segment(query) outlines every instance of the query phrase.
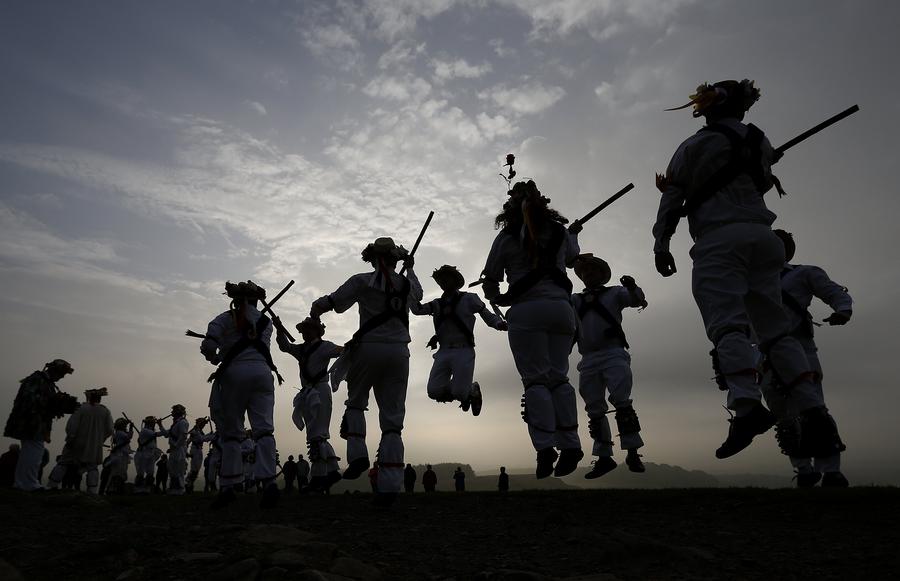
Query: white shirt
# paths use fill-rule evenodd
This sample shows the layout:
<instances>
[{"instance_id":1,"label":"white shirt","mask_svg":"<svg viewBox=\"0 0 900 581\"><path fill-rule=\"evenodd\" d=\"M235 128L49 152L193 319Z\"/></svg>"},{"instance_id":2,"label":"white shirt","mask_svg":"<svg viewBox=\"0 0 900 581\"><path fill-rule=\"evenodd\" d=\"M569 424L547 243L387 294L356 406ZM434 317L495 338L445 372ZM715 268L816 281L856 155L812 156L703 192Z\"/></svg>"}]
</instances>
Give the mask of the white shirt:
<instances>
[{"instance_id":1,"label":"white shirt","mask_svg":"<svg viewBox=\"0 0 900 581\"><path fill-rule=\"evenodd\" d=\"M579 318L577 334L578 349L581 354L612 348L619 348L623 347L620 341L607 335L607 331L612 327L595 311L588 308L583 318ZM643 303L644 294L640 287L635 287L633 293L623 286L616 285L595 290L599 291L605 289L599 296L600 303L621 326L623 318L622 311L629 307L639 307ZM573 305L577 314L585 303L585 293L575 293L573 297Z\"/></svg>"},{"instance_id":2,"label":"white shirt","mask_svg":"<svg viewBox=\"0 0 900 581\"><path fill-rule=\"evenodd\" d=\"M206 333L206 338L202 341L200 350L207 360L214 364L218 364L228 351L243 335L238 331L231 311L226 311L218 316L209 323ZM233 362L257 361L266 364L265 359L261 353L252 347L248 347L234 358ZM245 314L248 325L255 325L261 314L259 310L251 305L246 305ZM266 346L270 345L273 324L269 323L260 338Z\"/></svg>"},{"instance_id":3,"label":"white shirt","mask_svg":"<svg viewBox=\"0 0 900 581\"><path fill-rule=\"evenodd\" d=\"M491 249L483 272L485 277L483 289L486 298L492 301L499 293L499 283L505 279L511 285L534 269L533 261L523 244L525 227L523 226L518 237L501 231L496 237ZM570 300L569 293L551 280L546 277L514 300L514 304L531 300L549 299ZM562 242L555 256L554 265L564 272L567 264L571 263L580 252L577 237L566 230ZM547 244L552 236L552 229L546 225L538 235L539 242ZM562 224L553 223L554 227L566 228Z\"/></svg>"},{"instance_id":4,"label":"white shirt","mask_svg":"<svg viewBox=\"0 0 900 581\"><path fill-rule=\"evenodd\" d=\"M820 267L808 265L798 265L786 264L781 279L782 291L790 295L805 309L810 307L813 297L817 297L828 305L835 311L852 311L853 301L846 288L830 279L826 272ZM801 315L787 305L783 308L790 317L792 330L802 323Z\"/></svg>"},{"instance_id":5,"label":"white shirt","mask_svg":"<svg viewBox=\"0 0 900 581\"><path fill-rule=\"evenodd\" d=\"M341 355L341 347L329 341L319 340L309 343L293 344L281 333L277 333L276 338L280 350L291 355L296 358L301 369L305 367L310 376L314 377L328 368L329 361ZM312 387L302 372L300 375L301 385L304 388ZM327 381L329 375L325 374L320 381ZM318 344L309 357L306 355Z\"/></svg>"},{"instance_id":6,"label":"white shirt","mask_svg":"<svg viewBox=\"0 0 900 581\"><path fill-rule=\"evenodd\" d=\"M385 282L378 272L355 274L330 295L317 299L313 307L325 313L333 308L338 313L344 312L356 303L359 307L359 321L361 326L374 316L384 311L386 304L386 296L383 290ZM360 342L401 343L410 343L410 336L407 327L397 318L391 318L386 322L363 336ZM405 277L395 272L389 274L394 289L400 290L406 278L409 282L409 291L406 308L408 312L413 301L421 301L423 294L422 288L413 270L407 269Z\"/></svg>"},{"instance_id":7,"label":"white shirt","mask_svg":"<svg viewBox=\"0 0 900 581\"><path fill-rule=\"evenodd\" d=\"M654 252L668 251L670 238L674 233L680 218L680 211L685 200L690 198L713 174L731 160L730 142L726 136L714 131L701 130L683 142L675 152L666 171L667 183L661 198L656 222L653 228ZM766 207L762 194L772 188L771 167L774 151L767 138L763 138L761 146L761 157L763 174L767 183L764 192L759 191L750 176L745 173L739 175L729 184L692 211L688 217L690 233L695 239L708 228L722 224L744 222L755 222L771 225L777 216ZM746 136L747 126L736 119L730 118L716 122L737 132L742 138Z\"/></svg>"},{"instance_id":8,"label":"white shirt","mask_svg":"<svg viewBox=\"0 0 900 581\"><path fill-rule=\"evenodd\" d=\"M483 302L476 294L466 292L444 293L442 297L423 304L417 302L410 308L415 315L430 315L435 318L441 311L441 299L449 302L454 295L458 294L462 295L455 308L455 313L461 320L470 333L474 332L475 314L480 315L482 319L488 326L497 329L503 324L502 319L488 310ZM436 330L440 345L468 345L466 336L454 322L445 317L443 324Z\"/></svg>"}]
</instances>

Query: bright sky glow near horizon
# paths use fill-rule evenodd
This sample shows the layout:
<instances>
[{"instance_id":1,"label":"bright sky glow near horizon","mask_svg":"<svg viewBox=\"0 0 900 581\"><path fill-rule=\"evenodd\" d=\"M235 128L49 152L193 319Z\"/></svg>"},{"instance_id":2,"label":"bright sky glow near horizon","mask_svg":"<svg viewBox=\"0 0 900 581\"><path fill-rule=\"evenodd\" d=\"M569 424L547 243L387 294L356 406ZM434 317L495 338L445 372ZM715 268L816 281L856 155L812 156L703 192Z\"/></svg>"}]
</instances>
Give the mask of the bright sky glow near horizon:
<instances>
[{"instance_id":1,"label":"bright sky glow near horizon","mask_svg":"<svg viewBox=\"0 0 900 581\"><path fill-rule=\"evenodd\" d=\"M790 152L775 169L790 196L768 199L781 227L796 233L798 262L821 265L855 297L854 318L847 327L818 329L827 400L848 445L844 464L850 480L900 483L897 374L898 202L896 171L900 81L896 77L900 6L889 1L701 2L694 0L380 0L213 2L51 2L40 0L0 5L0 261L4 290L0 300L0 417L5 421L20 379L53 357L67 358L77 370L59 384L72 394L101 384L111 388L106 403L115 415L165 415L174 402L186 404L190 418L206 414L209 367L184 329L203 331L208 320L227 308L223 281L251 278L274 292L292 278L298 282L276 309L291 326L305 316L312 300L366 269L358 254L375 237L388 234L409 248L429 210L437 213L416 260L427 298L440 293L428 275L443 263L458 265L469 282L478 276L494 235L493 220L506 195L499 173L506 153L516 153L519 177L531 177L565 216L575 219L630 181L637 188L586 226L580 245L610 261L615 278L630 273L646 291L649 309L625 314L635 373L634 403L644 428L644 460L718 472L790 472L770 435L730 461L713 459L728 426L706 354L710 348L690 292L689 236L683 224L672 244L680 273L664 281L653 269L651 228L659 198L652 181L680 142L701 126L687 111L664 113L663 108L681 105L701 81L754 78L763 96L748 115L776 144L857 102L862 111ZM534 454L518 411L521 387L504 336L477 323L477 377L485 391L485 411L479 419L426 399L431 320L413 321L412 361L404 436L408 462L466 461L479 469L532 465ZM294 360L276 351L275 358L288 382L277 391L276 436L281 454L305 452L305 436L290 423L291 385L299 385ZM325 317L329 339L343 343L357 326L356 312ZM337 393L332 435L341 456L345 447L336 434L345 390ZM377 440L377 410L369 414L371 450ZM57 422L52 453L61 447L64 422ZM589 450L586 419L581 418L583 444Z\"/></svg>"}]
</instances>

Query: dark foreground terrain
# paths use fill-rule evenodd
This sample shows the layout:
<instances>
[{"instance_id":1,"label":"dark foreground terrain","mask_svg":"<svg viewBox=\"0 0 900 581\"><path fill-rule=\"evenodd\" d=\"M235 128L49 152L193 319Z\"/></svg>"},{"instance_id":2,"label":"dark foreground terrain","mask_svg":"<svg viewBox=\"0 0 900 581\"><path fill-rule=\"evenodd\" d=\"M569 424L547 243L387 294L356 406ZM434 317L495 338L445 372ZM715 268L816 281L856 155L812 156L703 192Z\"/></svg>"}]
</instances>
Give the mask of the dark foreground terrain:
<instances>
[{"instance_id":1,"label":"dark foreground terrain","mask_svg":"<svg viewBox=\"0 0 900 581\"><path fill-rule=\"evenodd\" d=\"M859 488L847 490L782 490L736 489L556 491L514 492L504 497L494 493L448 493L404 495L391 510L372 508L369 494L335 495L328 497L285 497L278 511L262 513L256 507L256 496L243 496L236 505L217 514L205 510L209 499L199 494L182 497L108 497L102 500L79 494L25 494L0 492L0 579L120 579L137 580L194 579L219 580L296 579L341 581L345 579L468 579L495 580L582 579L613 581L620 579L884 579L900 576L897 548L900 544L900 488Z\"/></svg>"}]
</instances>

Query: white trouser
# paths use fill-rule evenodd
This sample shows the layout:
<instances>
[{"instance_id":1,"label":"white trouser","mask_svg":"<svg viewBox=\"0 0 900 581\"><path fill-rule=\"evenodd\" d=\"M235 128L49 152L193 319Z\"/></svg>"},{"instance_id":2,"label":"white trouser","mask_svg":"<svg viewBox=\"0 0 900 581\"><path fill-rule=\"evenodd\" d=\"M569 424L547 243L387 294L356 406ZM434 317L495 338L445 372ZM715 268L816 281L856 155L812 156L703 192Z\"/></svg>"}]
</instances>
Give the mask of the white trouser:
<instances>
[{"instance_id":1,"label":"white trouser","mask_svg":"<svg viewBox=\"0 0 900 581\"><path fill-rule=\"evenodd\" d=\"M429 398L439 402L458 401L463 402L468 400L471 394L475 363L475 350L471 347L445 347L441 346L433 356L434 362L430 374L427 386L427 393Z\"/></svg>"},{"instance_id":2,"label":"white trouser","mask_svg":"<svg viewBox=\"0 0 900 581\"><path fill-rule=\"evenodd\" d=\"M559 300L531 300L513 305L506 314L509 326L508 338L513 357L525 388L525 409L529 432L534 448L540 450L556 446L561 449L580 449L581 445L577 430L577 405L575 391L568 379L568 358L572 347L575 330L575 314L570 302Z\"/></svg>"},{"instance_id":3,"label":"white trouser","mask_svg":"<svg viewBox=\"0 0 900 581\"><path fill-rule=\"evenodd\" d=\"M108 466L110 471L110 481L113 478L119 478L123 483L128 481L128 467L130 464L131 460L129 452L125 449L110 454Z\"/></svg>"},{"instance_id":4,"label":"white trouser","mask_svg":"<svg viewBox=\"0 0 900 581\"><path fill-rule=\"evenodd\" d=\"M209 485L217 485L219 466L220 461L218 453L211 451L209 455L209 463L205 473L204 478Z\"/></svg>"},{"instance_id":5,"label":"white trouser","mask_svg":"<svg viewBox=\"0 0 900 581\"><path fill-rule=\"evenodd\" d=\"M15 469L14 482L14 488L28 492L41 489L43 488L39 480L38 476L45 448L43 440L20 440L20 452Z\"/></svg>"},{"instance_id":6,"label":"white trouser","mask_svg":"<svg viewBox=\"0 0 900 581\"><path fill-rule=\"evenodd\" d=\"M617 409L631 407L632 377L630 354L624 348L618 347L585 354L578 366L579 374L579 391L585 403L585 408L591 423L591 435L594 441L592 452L594 456L613 456L613 440L607 414L608 409L607 400ZM623 450L637 449L645 445L638 431L627 434L620 434L620 445Z\"/></svg>"},{"instance_id":7,"label":"white trouser","mask_svg":"<svg viewBox=\"0 0 900 581\"><path fill-rule=\"evenodd\" d=\"M157 457L156 448L145 448L135 452L134 457L134 462L137 475L137 478L143 478L146 483L149 483L153 476L155 464Z\"/></svg>"},{"instance_id":8,"label":"white trouser","mask_svg":"<svg viewBox=\"0 0 900 581\"><path fill-rule=\"evenodd\" d=\"M211 401L211 410L214 400L217 407L217 425L220 431L222 454L219 479L223 489L244 481L240 442L244 435L244 415L248 417L256 446L256 459L253 470L256 480L268 481L276 475L276 454L273 418L275 391L272 373L263 362L233 362L216 383Z\"/></svg>"},{"instance_id":9,"label":"white trouser","mask_svg":"<svg viewBox=\"0 0 900 581\"><path fill-rule=\"evenodd\" d=\"M750 338L751 330L756 333L763 348L768 350L769 361L785 383L794 383L811 369L802 348L796 339L786 335L790 322L782 306L780 276L785 257L783 245L767 225L746 223L724 225L701 236L689 252L693 260L692 291L702 316L708 337L716 348L721 369L728 386L728 407L734 409L736 400L759 401L762 396L755 375L757 356ZM801 381L794 388L798 403L804 410L816 406L810 381Z\"/></svg>"},{"instance_id":10,"label":"white trouser","mask_svg":"<svg viewBox=\"0 0 900 581\"><path fill-rule=\"evenodd\" d=\"M194 476L195 479L199 474L203 467L204 453L202 445L197 446L192 444L190 450L190 471Z\"/></svg>"},{"instance_id":11,"label":"white trouser","mask_svg":"<svg viewBox=\"0 0 900 581\"><path fill-rule=\"evenodd\" d=\"M822 384L823 373L816 345L812 338L798 338L803 348L809 363L816 376L810 394L799 398L802 404L798 402L793 389L788 390L776 389L771 372L767 374L763 386L763 393L770 408L779 420L794 418L807 408L803 407L810 400L815 402L815 407L826 406ZM790 456L790 463L799 473L820 472L835 472L840 471L840 452L829 456L812 458L804 457Z\"/></svg>"},{"instance_id":12,"label":"white trouser","mask_svg":"<svg viewBox=\"0 0 900 581\"><path fill-rule=\"evenodd\" d=\"M407 343L361 343L354 347L347 379L348 389L342 436L347 438L347 456L349 461L369 457L365 440L366 430L365 411L368 405L369 391L373 391L379 410L379 421L381 433L378 456L378 490L382 492L399 492L402 488L404 464L404 448L401 435L405 416L405 405L409 372L409 352Z\"/></svg>"},{"instance_id":13,"label":"white trouser","mask_svg":"<svg viewBox=\"0 0 900 581\"><path fill-rule=\"evenodd\" d=\"M168 450L167 465L170 480L169 493L174 494L184 493L185 478L187 467L187 454L186 445L173 448Z\"/></svg>"},{"instance_id":14,"label":"white trouser","mask_svg":"<svg viewBox=\"0 0 900 581\"><path fill-rule=\"evenodd\" d=\"M301 430L306 429L306 438L308 446L311 465L310 476L323 476L329 472L338 470L338 457L329 441L330 437L330 425L332 416L333 400L332 391L328 380L324 379L314 386L306 388L296 394L293 401L294 411L292 416L297 427Z\"/></svg>"},{"instance_id":15,"label":"white trouser","mask_svg":"<svg viewBox=\"0 0 900 581\"><path fill-rule=\"evenodd\" d=\"M146 491L153 483L154 466L157 459L156 452L156 448L146 448L137 450L134 454L134 462L136 471L135 488L138 491Z\"/></svg>"},{"instance_id":16,"label":"white trouser","mask_svg":"<svg viewBox=\"0 0 900 581\"><path fill-rule=\"evenodd\" d=\"M86 464L69 464L57 463L52 470L49 476L48 487L53 490L58 489L68 470L75 465L79 474L85 476L86 492L90 494L98 494L100 476L98 466Z\"/></svg>"}]
</instances>

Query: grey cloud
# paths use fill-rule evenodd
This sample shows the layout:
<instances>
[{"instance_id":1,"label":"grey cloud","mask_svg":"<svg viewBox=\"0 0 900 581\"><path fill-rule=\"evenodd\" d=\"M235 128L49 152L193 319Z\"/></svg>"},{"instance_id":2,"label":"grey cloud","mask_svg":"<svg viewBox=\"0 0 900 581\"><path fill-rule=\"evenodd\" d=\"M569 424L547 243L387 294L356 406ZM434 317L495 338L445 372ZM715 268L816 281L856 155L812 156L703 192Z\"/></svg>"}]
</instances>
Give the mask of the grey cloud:
<instances>
[{"instance_id":1,"label":"grey cloud","mask_svg":"<svg viewBox=\"0 0 900 581\"><path fill-rule=\"evenodd\" d=\"M527 115L539 113L553 106L565 96L566 92L562 87L546 85L535 81L531 81L517 86L510 86L506 84L499 84L478 94L480 98L491 101L503 110L508 110L516 114Z\"/></svg>"}]
</instances>

